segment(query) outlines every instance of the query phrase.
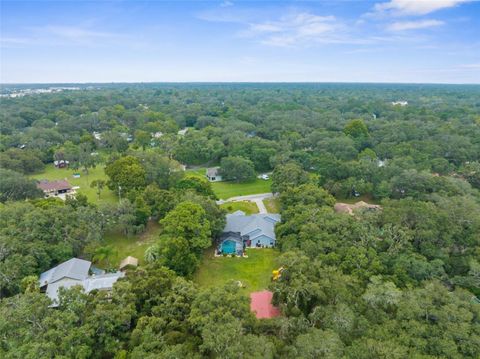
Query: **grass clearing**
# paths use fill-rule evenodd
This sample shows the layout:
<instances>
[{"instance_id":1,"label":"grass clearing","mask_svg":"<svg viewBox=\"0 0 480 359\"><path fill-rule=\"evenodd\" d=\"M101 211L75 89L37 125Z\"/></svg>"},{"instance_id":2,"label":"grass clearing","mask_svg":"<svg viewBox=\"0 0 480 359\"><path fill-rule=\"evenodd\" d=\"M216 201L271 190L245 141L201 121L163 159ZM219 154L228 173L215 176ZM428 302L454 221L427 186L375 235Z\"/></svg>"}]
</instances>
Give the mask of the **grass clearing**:
<instances>
[{"instance_id":1,"label":"grass clearing","mask_svg":"<svg viewBox=\"0 0 480 359\"><path fill-rule=\"evenodd\" d=\"M239 183L227 181L217 182L213 182L211 183L213 191L217 195L219 199L223 199L225 200L231 197L233 197L253 194L266 193L271 192L271 179L265 180L256 178L255 180L249 182ZM206 168L195 168L193 169L188 169L186 172L189 174L200 177L205 178Z\"/></svg>"},{"instance_id":2,"label":"grass clearing","mask_svg":"<svg viewBox=\"0 0 480 359\"><path fill-rule=\"evenodd\" d=\"M145 232L134 236L125 236L124 234L117 231L106 234L105 239L104 246L111 246L114 250L113 252L103 264L109 263L113 267L118 267L121 260L128 256L132 256L138 259L140 265L144 264L144 254L146 249L154 243L159 236L160 230L160 226L157 222L151 221L147 225Z\"/></svg>"},{"instance_id":3,"label":"grass clearing","mask_svg":"<svg viewBox=\"0 0 480 359\"><path fill-rule=\"evenodd\" d=\"M247 249L246 252L249 258L213 257L213 248L206 251L200 267L194 275L193 280L201 287L207 287L221 286L231 280L240 280L245 287L241 290L247 293L259 290L266 289L270 283L272 272L276 267L276 258L279 254L278 250L265 248L261 249Z\"/></svg>"},{"instance_id":4,"label":"grass clearing","mask_svg":"<svg viewBox=\"0 0 480 359\"><path fill-rule=\"evenodd\" d=\"M117 197L111 190L106 187L101 191L100 199L99 200L95 188L91 188L90 185L94 180L107 180L104 170L104 166L100 165L95 168L90 169L88 176L81 170L74 170L66 168L61 169L53 167L53 164L48 164L45 168L44 172L33 175L29 177L39 180L45 179L51 181L65 179L73 186L79 186L80 188L76 190L79 193L86 195L89 201L93 203L106 202L113 203L118 201ZM74 178L73 173L80 173L80 178Z\"/></svg>"},{"instance_id":5,"label":"grass clearing","mask_svg":"<svg viewBox=\"0 0 480 359\"><path fill-rule=\"evenodd\" d=\"M370 194L366 194L358 197L344 198L336 198L337 202L343 203L354 204L360 201L363 201L370 204L380 204L380 202L374 199L373 198Z\"/></svg>"},{"instance_id":6,"label":"grass clearing","mask_svg":"<svg viewBox=\"0 0 480 359\"><path fill-rule=\"evenodd\" d=\"M278 198L267 198L263 200L263 202L269 214L270 213L280 213L280 203Z\"/></svg>"},{"instance_id":7,"label":"grass clearing","mask_svg":"<svg viewBox=\"0 0 480 359\"><path fill-rule=\"evenodd\" d=\"M256 204L256 203L248 201L240 201L236 202L228 202L221 205L219 206L224 209L229 213L232 213L236 211L240 210L244 212L248 215L255 214L259 212L258 208Z\"/></svg>"},{"instance_id":8,"label":"grass clearing","mask_svg":"<svg viewBox=\"0 0 480 359\"><path fill-rule=\"evenodd\" d=\"M271 192L271 180L254 179L254 181L242 183L228 182L216 182L212 183L212 187L216 195L221 199L227 199L231 197Z\"/></svg>"}]
</instances>

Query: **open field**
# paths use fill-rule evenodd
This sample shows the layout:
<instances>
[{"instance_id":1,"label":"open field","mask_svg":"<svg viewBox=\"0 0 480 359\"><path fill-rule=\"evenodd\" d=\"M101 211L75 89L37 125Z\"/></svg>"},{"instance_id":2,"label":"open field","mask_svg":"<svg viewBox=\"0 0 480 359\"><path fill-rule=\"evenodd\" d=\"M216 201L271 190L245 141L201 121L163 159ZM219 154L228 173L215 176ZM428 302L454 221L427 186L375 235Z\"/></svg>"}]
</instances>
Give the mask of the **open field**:
<instances>
[{"instance_id":1,"label":"open field","mask_svg":"<svg viewBox=\"0 0 480 359\"><path fill-rule=\"evenodd\" d=\"M160 232L160 225L156 222L151 221L147 224L147 228L145 232L141 234L129 237L119 232L113 232L106 234L104 246L110 246L114 249L112 253L105 262L109 262L112 267L117 267L120 263L121 260L130 255L138 259L140 265L144 263L144 254L146 249L153 244L158 237ZM107 263L100 263L104 265Z\"/></svg>"},{"instance_id":2,"label":"open field","mask_svg":"<svg viewBox=\"0 0 480 359\"><path fill-rule=\"evenodd\" d=\"M274 249L247 249L248 258L213 257L213 249L206 250L202 263L197 271L194 275L194 281L201 287L221 286L231 280L240 280L245 287L243 290L247 293L267 288L271 280L272 270L276 268L275 259L278 255L278 251Z\"/></svg>"},{"instance_id":3,"label":"open field","mask_svg":"<svg viewBox=\"0 0 480 359\"><path fill-rule=\"evenodd\" d=\"M255 180L248 182L240 183L223 181L221 182L211 182L213 190L219 199L227 199L231 197L254 194L266 193L271 191L271 179L267 180L264 180L256 178ZM197 168L185 171L190 174L205 178L205 168Z\"/></svg>"},{"instance_id":4,"label":"open field","mask_svg":"<svg viewBox=\"0 0 480 359\"><path fill-rule=\"evenodd\" d=\"M88 176L80 170L65 169L59 169L54 167L53 164L48 164L45 168L44 172L32 175L31 178L39 180L45 179L51 181L65 179L73 186L79 186L77 193L85 194L90 202L95 203L104 202L108 202L112 203L117 201L116 195L106 187L101 191L100 199L99 200L95 188L89 188L92 181L101 179L103 180L107 180L103 166L98 166L95 168L89 170ZM77 173L81 174L80 178L74 178L72 174Z\"/></svg>"},{"instance_id":5,"label":"open field","mask_svg":"<svg viewBox=\"0 0 480 359\"><path fill-rule=\"evenodd\" d=\"M255 202L247 201L240 201L236 202L228 202L221 205L219 206L224 209L229 213L232 213L236 211L240 210L244 212L248 215L253 214L255 214L259 212L258 208Z\"/></svg>"},{"instance_id":6,"label":"open field","mask_svg":"<svg viewBox=\"0 0 480 359\"><path fill-rule=\"evenodd\" d=\"M263 202L269 214L270 213L279 213L280 211L280 203L278 198L267 198L263 200Z\"/></svg>"}]
</instances>

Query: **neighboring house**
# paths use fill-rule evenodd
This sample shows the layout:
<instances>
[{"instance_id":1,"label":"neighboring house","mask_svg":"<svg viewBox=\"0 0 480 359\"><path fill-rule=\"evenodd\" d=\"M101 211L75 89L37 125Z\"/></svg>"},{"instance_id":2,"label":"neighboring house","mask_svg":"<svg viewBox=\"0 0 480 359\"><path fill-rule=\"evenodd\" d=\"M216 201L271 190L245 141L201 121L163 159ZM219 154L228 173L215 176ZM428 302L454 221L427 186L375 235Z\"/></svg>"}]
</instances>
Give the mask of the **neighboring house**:
<instances>
[{"instance_id":1,"label":"neighboring house","mask_svg":"<svg viewBox=\"0 0 480 359\"><path fill-rule=\"evenodd\" d=\"M44 180L40 180L37 184L37 188L41 189L44 193L46 197L63 195L68 194L72 192L72 187L67 180L60 180L52 181Z\"/></svg>"},{"instance_id":2,"label":"neighboring house","mask_svg":"<svg viewBox=\"0 0 480 359\"><path fill-rule=\"evenodd\" d=\"M207 168L206 172L206 176L209 181L211 182L215 182L222 181L222 177L219 173L220 167L213 167L211 168Z\"/></svg>"},{"instance_id":3,"label":"neighboring house","mask_svg":"<svg viewBox=\"0 0 480 359\"><path fill-rule=\"evenodd\" d=\"M153 138L156 138L157 139L162 137L163 135L164 134L160 131L156 132L151 134Z\"/></svg>"},{"instance_id":4,"label":"neighboring house","mask_svg":"<svg viewBox=\"0 0 480 359\"><path fill-rule=\"evenodd\" d=\"M45 272L40 275L39 282L40 289L52 300L52 307L58 306L58 294L60 288L67 289L77 285L82 286L85 292L88 293L93 290L111 290L114 284L117 280L125 275L123 272L109 273L89 276L89 272L92 262L76 258L73 258Z\"/></svg>"},{"instance_id":5,"label":"neighboring house","mask_svg":"<svg viewBox=\"0 0 480 359\"><path fill-rule=\"evenodd\" d=\"M64 168L68 166L69 165L69 161L67 160L55 160L54 162L54 166L57 168Z\"/></svg>"},{"instance_id":6,"label":"neighboring house","mask_svg":"<svg viewBox=\"0 0 480 359\"><path fill-rule=\"evenodd\" d=\"M406 106L408 105L408 101L395 101L390 103L394 106Z\"/></svg>"},{"instance_id":7,"label":"neighboring house","mask_svg":"<svg viewBox=\"0 0 480 359\"><path fill-rule=\"evenodd\" d=\"M189 128L186 128L182 129L178 131L178 135L183 136L187 133L188 129Z\"/></svg>"},{"instance_id":8,"label":"neighboring house","mask_svg":"<svg viewBox=\"0 0 480 359\"><path fill-rule=\"evenodd\" d=\"M259 248L275 246L276 237L274 230L276 223L280 222L280 214L256 214L248 216L242 211L237 211L226 216L226 225L224 229L224 233L221 238L221 243L219 249L220 253L233 254L233 246L235 243L235 251L238 255L239 248L243 248L248 247L255 247Z\"/></svg>"}]
</instances>

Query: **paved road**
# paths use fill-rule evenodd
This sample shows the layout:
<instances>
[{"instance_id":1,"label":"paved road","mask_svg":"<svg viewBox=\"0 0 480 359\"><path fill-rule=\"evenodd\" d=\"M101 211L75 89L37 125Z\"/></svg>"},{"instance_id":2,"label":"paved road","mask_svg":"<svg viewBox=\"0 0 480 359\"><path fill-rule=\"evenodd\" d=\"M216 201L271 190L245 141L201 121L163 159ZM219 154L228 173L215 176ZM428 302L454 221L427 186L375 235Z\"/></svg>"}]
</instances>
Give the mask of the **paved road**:
<instances>
[{"instance_id":1,"label":"paved road","mask_svg":"<svg viewBox=\"0 0 480 359\"><path fill-rule=\"evenodd\" d=\"M222 204L227 202L246 201L250 201L256 203L260 213L265 214L263 213L268 213L268 212L263 202L264 199L273 197L273 193L260 193L262 194L257 194L241 196L233 197L229 198L226 200L221 200L217 201L217 204Z\"/></svg>"}]
</instances>

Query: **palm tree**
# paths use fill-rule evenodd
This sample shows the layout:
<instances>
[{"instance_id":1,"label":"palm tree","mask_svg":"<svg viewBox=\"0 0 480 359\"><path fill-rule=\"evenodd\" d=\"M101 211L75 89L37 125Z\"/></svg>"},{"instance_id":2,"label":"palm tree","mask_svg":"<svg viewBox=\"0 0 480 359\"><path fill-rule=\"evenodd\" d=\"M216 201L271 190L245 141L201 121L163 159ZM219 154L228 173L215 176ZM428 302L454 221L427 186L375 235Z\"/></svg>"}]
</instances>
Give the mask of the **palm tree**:
<instances>
[{"instance_id":1,"label":"palm tree","mask_svg":"<svg viewBox=\"0 0 480 359\"><path fill-rule=\"evenodd\" d=\"M112 256L117 254L117 251L111 246L106 246L102 247L98 247L95 251L93 258L94 262L100 262L104 263L108 267L110 267L110 260Z\"/></svg>"}]
</instances>

